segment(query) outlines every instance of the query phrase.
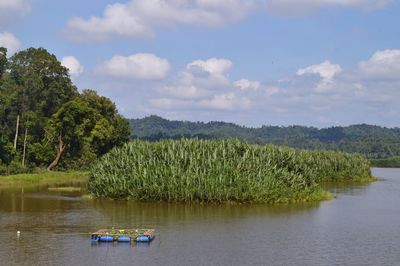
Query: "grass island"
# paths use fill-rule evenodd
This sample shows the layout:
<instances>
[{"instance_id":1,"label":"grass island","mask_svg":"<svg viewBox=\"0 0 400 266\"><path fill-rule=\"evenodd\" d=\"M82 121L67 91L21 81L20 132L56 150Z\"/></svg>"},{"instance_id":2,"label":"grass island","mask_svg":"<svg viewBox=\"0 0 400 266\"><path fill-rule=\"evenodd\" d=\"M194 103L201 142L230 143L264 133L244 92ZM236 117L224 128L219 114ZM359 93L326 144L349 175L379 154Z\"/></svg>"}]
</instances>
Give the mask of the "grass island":
<instances>
[{"instance_id":1,"label":"grass island","mask_svg":"<svg viewBox=\"0 0 400 266\"><path fill-rule=\"evenodd\" d=\"M89 175L88 190L96 196L117 199L126 199L175 202L225 202L286 203L305 201L315 201L328 199L333 196L319 185L324 182L368 182L374 180L371 174L370 163L366 158L360 155L329 151L309 151L271 145L257 145L237 140L212 140L182 139L180 140L165 140L154 142L136 140L114 149L92 165Z\"/></svg>"}]
</instances>

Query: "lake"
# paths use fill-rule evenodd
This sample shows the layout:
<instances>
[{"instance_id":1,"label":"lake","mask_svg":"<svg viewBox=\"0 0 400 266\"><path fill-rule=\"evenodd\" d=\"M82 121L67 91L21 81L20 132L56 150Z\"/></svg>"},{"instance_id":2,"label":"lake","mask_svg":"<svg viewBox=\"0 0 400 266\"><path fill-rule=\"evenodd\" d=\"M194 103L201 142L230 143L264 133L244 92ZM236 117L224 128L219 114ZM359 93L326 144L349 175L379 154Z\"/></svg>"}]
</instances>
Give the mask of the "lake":
<instances>
[{"instance_id":1,"label":"lake","mask_svg":"<svg viewBox=\"0 0 400 266\"><path fill-rule=\"evenodd\" d=\"M366 185L337 186L328 188L337 196L334 200L315 203L270 206L261 204L255 205L227 205L144 203L81 198L80 192L65 193L39 188L23 189L19 188L0 190L0 265L220 265L387 265L400 265L400 169L378 169L373 169L373 174L382 180ZM85 233L112 226L116 228L148 227L156 229L156 238L150 244L108 243L100 243L92 244Z\"/></svg>"}]
</instances>

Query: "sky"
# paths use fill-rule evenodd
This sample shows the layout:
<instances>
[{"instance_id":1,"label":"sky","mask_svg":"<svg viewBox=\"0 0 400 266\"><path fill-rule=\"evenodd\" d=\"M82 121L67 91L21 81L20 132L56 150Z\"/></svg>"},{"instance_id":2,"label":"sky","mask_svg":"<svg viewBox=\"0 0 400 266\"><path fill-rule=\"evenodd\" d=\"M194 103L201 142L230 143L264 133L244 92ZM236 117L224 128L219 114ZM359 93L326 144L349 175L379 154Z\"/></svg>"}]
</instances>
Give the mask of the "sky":
<instances>
[{"instance_id":1,"label":"sky","mask_svg":"<svg viewBox=\"0 0 400 266\"><path fill-rule=\"evenodd\" d=\"M124 117L135 118L156 115L175 120L204 121L225 121L253 127L264 125L302 125L320 127L366 123L390 127L400 127L400 1L392 0L128 0L117 2L113 0L71 0L67 1L35 0L0 0L0 45L8 48L8 56L30 47L43 47L56 56L69 70L72 80L79 90L93 89L113 100Z\"/></svg>"}]
</instances>

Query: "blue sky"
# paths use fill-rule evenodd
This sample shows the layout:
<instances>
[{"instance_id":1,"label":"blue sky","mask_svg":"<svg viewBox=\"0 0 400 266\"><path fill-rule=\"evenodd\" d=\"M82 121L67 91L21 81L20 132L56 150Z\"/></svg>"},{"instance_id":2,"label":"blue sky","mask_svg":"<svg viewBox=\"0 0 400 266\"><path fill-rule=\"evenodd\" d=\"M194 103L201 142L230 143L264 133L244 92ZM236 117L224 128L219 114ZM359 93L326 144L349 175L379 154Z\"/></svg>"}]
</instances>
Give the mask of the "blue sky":
<instances>
[{"instance_id":1,"label":"blue sky","mask_svg":"<svg viewBox=\"0 0 400 266\"><path fill-rule=\"evenodd\" d=\"M250 126L270 125L310 125L320 127L366 123L392 127L399 126L400 108L400 12L400 2L393 0L169 0L131 0L118 2L106 0L88 1L0 0L0 45L8 47L10 54L29 47L43 47L55 54L70 71L71 77L79 89L91 88L112 99L125 117L134 118L155 114L171 119L198 121L222 120Z\"/></svg>"}]
</instances>

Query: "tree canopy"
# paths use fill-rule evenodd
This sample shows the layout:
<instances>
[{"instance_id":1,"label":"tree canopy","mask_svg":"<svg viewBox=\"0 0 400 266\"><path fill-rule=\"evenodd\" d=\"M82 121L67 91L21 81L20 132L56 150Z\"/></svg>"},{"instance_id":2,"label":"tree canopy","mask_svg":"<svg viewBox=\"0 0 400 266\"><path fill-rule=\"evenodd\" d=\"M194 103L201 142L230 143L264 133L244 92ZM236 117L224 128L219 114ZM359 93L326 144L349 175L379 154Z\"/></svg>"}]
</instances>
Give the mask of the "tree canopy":
<instances>
[{"instance_id":1,"label":"tree canopy","mask_svg":"<svg viewBox=\"0 0 400 266\"><path fill-rule=\"evenodd\" d=\"M11 58L7 58L7 50L0 47L0 165L18 165L18 162L25 160L32 167L50 166L55 160L60 155L56 164L51 167L58 165L65 168L74 167L85 167L95 158L105 153L115 146L127 141L129 137L129 129L127 121L119 114L114 104L108 98L97 95L95 91L89 90L79 93L69 76L68 69L61 65L55 56L42 48L30 48L14 54ZM60 154L60 140L63 144L63 149Z\"/></svg>"},{"instance_id":2,"label":"tree canopy","mask_svg":"<svg viewBox=\"0 0 400 266\"><path fill-rule=\"evenodd\" d=\"M130 130L126 121L118 113L114 104L108 98L99 96L93 90L85 90L82 94L70 101L64 104L48 121L46 129L46 137L49 142L61 149L64 147L69 147L67 156L70 161L79 162L80 165L84 165L90 160L106 153L116 145L120 145L129 140Z\"/></svg>"}]
</instances>

